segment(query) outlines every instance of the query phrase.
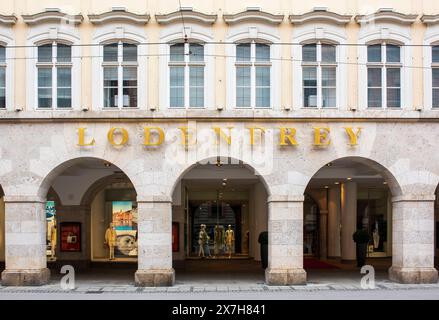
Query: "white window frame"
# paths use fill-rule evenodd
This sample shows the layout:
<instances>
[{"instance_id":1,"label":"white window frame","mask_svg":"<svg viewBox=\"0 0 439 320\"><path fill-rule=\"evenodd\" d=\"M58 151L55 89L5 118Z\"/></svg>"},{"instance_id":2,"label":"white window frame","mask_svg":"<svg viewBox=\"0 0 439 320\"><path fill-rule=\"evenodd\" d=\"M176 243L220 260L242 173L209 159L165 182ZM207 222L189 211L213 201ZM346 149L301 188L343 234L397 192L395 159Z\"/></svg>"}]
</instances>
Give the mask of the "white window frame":
<instances>
[{"instance_id":1,"label":"white window frame","mask_svg":"<svg viewBox=\"0 0 439 320\"><path fill-rule=\"evenodd\" d=\"M0 89L4 89L5 93L5 104L4 106L0 106L0 110L5 110L7 107L7 102L6 100L7 96L7 92L6 92L8 88L6 81L7 77L6 75L8 70L7 65L6 54L7 48L6 50L6 45L0 42L0 48L4 48L5 52L5 61L1 61L0 59L0 69L5 69L5 84L4 82L5 87L0 87Z\"/></svg>"},{"instance_id":2,"label":"white window frame","mask_svg":"<svg viewBox=\"0 0 439 320\"><path fill-rule=\"evenodd\" d=\"M282 77L281 70L282 65L281 56L282 46L276 44L280 43L279 27L273 26L262 23L243 23L229 27L229 32L226 38L226 70L227 74L226 95L226 109L249 110L281 110ZM236 44L252 42L261 43L270 45L270 58L271 62L270 75L270 107L254 107L256 102L252 102L252 108L236 106ZM256 90L255 80L251 79L252 90ZM256 95L252 93L252 100L256 99ZM256 56L253 52L252 56Z\"/></svg>"},{"instance_id":3,"label":"white window frame","mask_svg":"<svg viewBox=\"0 0 439 320\"><path fill-rule=\"evenodd\" d=\"M238 61L235 57L235 82L236 80L236 69L239 67L250 67L250 89L251 93L250 100L250 107L236 105L237 87L235 84L235 105L237 109L272 109L271 89L272 85L271 73L272 65L272 44L262 41L253 40L239 42L235 44L235 56L236 54L238 45L243 44L250 44L250 61ZM270 106L258 107L256 104L256 67L270 67ZM257 61L256 56L256 44L263 44L268 46L270 50L270 61Z\"/></svg>"},{"instance_id":4,"label":"white window frame","mask_svg":"<svg viewBox=\"0 0 439 320\"><path fill-rule=\"evenodd\" d=\"M439 111L439 107L433 107L433 97L432 68L437 66L439 69L439 63L433 63L432 58L432 46L439 46L439 25L433 25L428 27L425 35L423 52L424 62L423 66L424 68L424 109L429 110Z\"/></svg>"},{"instance_id":5,"label":"white window frame","mask_svg":"<svg viewBox=\"0 0 439 320\"><path fill-rule=\"evenodd\" d=\"M6 94L5 108L0 108L0 111L10 111L14 109L14 76L15 68L14 70L15 55L16 49L8 49L8 45L10 47L15 45L14 35L11 28L0 26L0 45L5 47L5 61L3 64L6 73L5 76L5 87L6 85L5 96Z\"/></svg>"},{"instance_id":6,"label":"white window frame","mask_svg":"<svg viewBox=\"0 0 439 320\"><path fill-rule=\"evenodd\" d=\"M346 44L347 42L347 36L345 27L326 23L315 24L309 24L299 25L295 26L292 41L301 45L293 45L291 49L292 61L292 72L293 82L291 90L292 92L292 105L293 109L309 110L313 112L312 110L348 110L348 62L347 58L348 52ZM318 43L336 45L336 107L304 107L304 101L303 78L303 69L302 46L306 44Z\"/></svg>"},{"instance_id":7,"label":"white window frame","mask_svg":"<svg viewBox=\"0 0 439 320\"><path fill-rule=\"evenodd\" d=\"M322 40L319 40L301 44L301 48L303 53L303 46L315 44L316 46L316 61L304 61L302 56L301 62L302 64L302 80L303 78L303 67L316 67L317 73L316 72L317 84L317 102L315 107L306 107L302 101L303 108L310 109L337 109L338 101L337 89L338 71L338 60L337 47L338 47L336 43L332 43L328 41ZM336 101L335 106L327 107L323 107L323 102L322 69L325 67L335 67L336 71L336 84L335 88L336 92ZM328 45L335 46L335 62L322 62L322 45ZM302 97L304 97L304 90L303 79L301 83L302 89Z\"/></svg>"},{"instance_id":8,"label":"white window frame","mask_svg":"<svg viewBox=\"0 0 439 320\"><path fill-rule=\"evenodd\" d=\"M436 107L433 103L433 93L434 89L435 89L439 90L439 87L433 87L433 69L438 69L439 71L439 62L433 62L433 51L432 53L433 47L439 47L439 43L435 43L430 47L431 61L431 74L432 72L431 79L431 83L432 83L430 91L431 93L432 98L431 101L431 109L434 110L439 110L439 105L436 105Z\"/></svg>"},{"instance_id":9,"label":"white window frame","mask_svg":"<svg viewBox=\"0 0 439 320\"><path fill-rule=\"evenodd\" d=\"M148 55L148 40L146 36L144 27L131 25L122 25L115 23L110 23L97 27L92 42L93 44L91 52L92 58L92 82L93 86L99 88L98 90L92 90L92 109L97 110L101 110L107 112L118 112L122 110L144 110L148 109L147 104L148 80L148 70L147 66L149 58ZM128 43L137 44L137 61L138 65L137 70L137 107L133 108L129 107L114 107L104 107L104 99L103 60L104 45L120 41Z\"/></svg>"},{"instance_id":10,"label":"white window frame","mask_svg":"<svg viewBox=\"0 0 439 320\"><path fill-rule=\"evenodd\" d=\"M139 46L137 43L130 41L124 41L119 39L119 40L102 43L102 53L106 45L117 44L117 61L105 61L102 58L102 67L101 72L103 77L105 67L116 67L118 71L118 103L116 107L104 107L104 100L105 98L102 92L102 108L106 110L107 109L125 109L138 109L139 93L139 70L138 72L139 64L139 52L138 54ZM123 71L124 67L136 67L137 73L137 105L134 107L123 107L123 101L124 98L123 93ZM131 44L136 45L137 51L137 61L123 61L123 44ZM104 82L101 88L103 93L104 90Z\"/></svg>"},{"instance_id":11,"label":"white window frame","mask_svg":"<svg viewBox=\"0 0 439 320\"><path fill-rule=\"evenodd\" d=\"M373 25L362 26L359 33L358 48L358 105L360 110L391 110L396 112L411 109L413 104L412 67L411 69L412 61L411 32L411 28L408 26L386 23L377 23ZM383 101L383 108L368 108L368 77L367 70L368 66L367 57L367 45L376 43L383 42L400 46L401 82L401 106L388 108Z\"/></svg>"},{"instance_id":12,"label":"white window frame","mask_svg":"<svg viewBox=\"0 0 439 320\"><path fill-rule=\"evenodd\" d=\"M206 108L206 94L205 90L206 84L206 56L204 51L205 49L205 43L195 41L191 41L183 42L178 42L168 43L170 51L171 46L177 44L184 44L184 61L171 61L169 58L168 65L168 76L170 79L170 71L171 67L184 67L184 106L181 107L171 106L169 101L169 109L202 109ZM203 67L203 71L204 75L203 81L204 97L203 106L199 107L193 106L190 105L190 66L199 67ZM200 44L203 48L203 61L190 61L190 43L195 43ZM169 85L168 91L170 91L170 87Z\"/></svg>"},{"instance_id":13,"label":"white window frame","mask_svg":"<svg viewBox=\"0 0 439 320\"><path fill-rule=\"evenodd\" d=\"M64 41L54 40L52 41L44 41L37 44L37 51L36 64L37 72L36 83L37 91L36 96L37 100L36 104L36 108L42 110L71 110L73 105L73 89L72 91L73 83L73 47L71 43ZM58 68L69 68L71 71L71 107L58 107L58 93L57 76L57 72ZM52 105L49 107L40 107L38 103L38 91L39 87L38 78L38 69L48 69L51 68L52 86ZM71 58L70 62L57 62L57 44L63 45L70 46L71 50ZM39 62L38 52L38 48L44 45L52 45L52 60L49 62Z\"/></svg>"},{"instance_id":14,"label":"white window frame","mask_svg":"<svg viewBox=\"0 0 439 320\"><path fill-rule=\"evenodd\" d=\"M81 90L82 81L81 80L81 62L82 48L78 28L64 28L54 24L41 24L31 29L27 41L26 56L31 58L26 60L26 66L28 71L26 74L26 95L29 108L42 112L47 111L55 111L59 112L73 110L81 110L82 99ZM47 43L56 41L62 44L72 45L71 56L72 69L71 74L71 82L72 108L38 108L38 45Z\"/></svg>"},{"instance_id":15,"label":"white window frame","mask_svg":"<svg viewBox=\"0 0 439 320\"><path fill-rule=\"evenodd\" d=\"M367 62L367 69L372 68L381 68L381 106L375 107L369 107L367 98L367 109L398 109L402 108L402 98L403 94L402 90L403 72L402 56L403 46L399 43L394 42L390 41L383 40L372 42L367 44L366 49L367 51L369 46L374 45L380 45L381 53L381 62ZM390 89L387 85L387 69L400 69L400 107L389 107L387 101L387 89ZM399 46L400 51L400 62L387 62L387 45ZM367 84L367 90L369 87ZM395 87L389 87L392 88L397 88Z\"/></svg>"},{"instance_id":16,"label":"white window frame","mask_svg":"<svg viewBox=\"0 0 439 320\"><path fill-rule=\"evenodd\" d=\"M208 43L214 40L213 32L211 27L188 22L183 29L181 23L166 25L161 32L160 36L159 55L159 109L168 110L172 113L185 110L213 110L217 108L215 90L216 92L215 79L216 75L215 64L215 48L218 46ZM170 44L185 42L183 41L187 35L188 42L191 42L203 44L204 50L204 61L205 65L204 72L204 101L203 108L199 107L189 108L170 107L170 76L169 72L170 54Z\"/></svg>"}]
</instances>

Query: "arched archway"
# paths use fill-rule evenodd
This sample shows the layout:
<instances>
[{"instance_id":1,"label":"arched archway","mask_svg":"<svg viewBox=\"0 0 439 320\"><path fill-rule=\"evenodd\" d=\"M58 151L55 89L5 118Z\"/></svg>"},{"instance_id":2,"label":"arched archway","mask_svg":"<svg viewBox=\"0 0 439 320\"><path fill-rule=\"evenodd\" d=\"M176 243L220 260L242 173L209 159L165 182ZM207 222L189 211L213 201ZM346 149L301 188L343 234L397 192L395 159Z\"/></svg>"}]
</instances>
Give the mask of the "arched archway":
<instances>
[{"instance_id":1,"label":"arched archway","mask_svg":"<svg viewBox=\"0 0 439 320\"><path fill-rule=\"evenodd\" d=\"M53 268L58 268L62 265L69 264L74 266L79 272L93 268L109 268L113 270L122 265L129 263L130 274L122 279L132 282L132 277L137 267L137 194L134 186L130 179L119 167L104 159L84 157L66 161L55 168L44 179L40 187L39 193L46 202L46 217L47 223L46 250L48 265ZM106 273L96 272L93 276ZM111 277L111 273L107 272L106 276Z\"/></svg>"},{"instance_id":2,"label":"arched archway","mask_svg":"<svg viewBox=\"0 0 439 320\"><path fill-rule=\"evenodd\" d=\"M260 264L261 258L260 246L258 239L260 233L268 230L268 209L267 200L270 194L268 187L263 177L259 175L253 167L239 160L226 157L217 157L203 160L193 164L181 172L172 189L173 250L173 259L177 278L184 281L191 274L195 272L201 273L210 281L220 280L224 282L231 281L239 274L242 279L255 283L264 279L264 274ZM229 225L234 235L234 240L231 244L227 241ZM200 236L204 234L204 229L209 239L199 242ZM217 272L222 269L221 275Z\"/></svg>"},{"instance_id":3,"label":"arched archway","mask_svg":"<svg viewBox=\"0 0 439 320\"><path fill-rule=\"evenodd\" d=\"M395 177L387 168L373 160L362 157L344 157L329 162L319 169L310 180L306 188L306 194L312 194L319 206L319 254L318 259L329 263L328 267L335 266L341 263L354 265L358 254L353 238L354 231L365 230L369 236L369 241L366 248L367 262L384 271L391 266L392 246L392 198L402 194L402 189ZM322 269L326 263L321 263Z\"/></svg>"}]
</instances>

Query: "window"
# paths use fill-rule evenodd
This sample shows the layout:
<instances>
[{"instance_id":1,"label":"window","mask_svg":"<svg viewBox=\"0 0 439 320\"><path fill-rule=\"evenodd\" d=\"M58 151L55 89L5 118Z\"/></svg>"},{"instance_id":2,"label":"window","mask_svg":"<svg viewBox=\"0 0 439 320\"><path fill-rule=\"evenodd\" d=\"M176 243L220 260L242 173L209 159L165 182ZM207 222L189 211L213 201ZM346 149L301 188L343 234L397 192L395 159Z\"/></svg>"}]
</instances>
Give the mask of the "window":
<instances>
[{"instance_id":1,"label":"window","mask_svg":"<svg viewBox=\"0 0 439 320\"><path fill-rule=\"evenodd\" d=\"M5 47L1 46L0 47L0 108L6 108L6 55L6 51Z\"/></svg>"},{"instance_id":2,"label":"window","mask_svg":"<svg viewBox=\"0 0 439 320\"><path fill-rule=\"evenodd\" d=\"M385 43L381 43L367 46L367 66L368 88L368 107L373 108L382 108L386 107L391 108L397 108L401 107L401 51L399 46Z\"/></svg>"},{"instance_id":3,"label":"window","mask_svg":"<svg viewBox=\"0 0 439 320\"><path fill-rule=\"evenodd\" d=\"M72 82L72 65L71 46L55 42L50 44L40 45L38 48L37 73L38 83L38 108L72 108L72 96L71 92Z\"/></svg>"},{"instance_id":4,"label":"window","mask_svg":"<svg viewBox=\"0 0 439 320\"><path fill-rule=\"evenodd\" d=\"M439 108L439 45L437 45L432 47L432 106L435 108Z\"/></svg>"},{"instance_id":5,"label":"window","mask_svg":"<svg viewBox=\"0 0 439 320\"><path fill-rule=\"evenodd\" d=\"M170 79L170 102L169 106L172 108L200 108L204 107L204 95L205 71L204 50L204 46L200 44L190 43L179 43L170 45L169 73Z\"/></svg>"},{"instance_id":6,"label":"window","mask_svg":"<svg viewBox=\"0 0 439 320\"><path fill-rule=\"evenodd\" d=\"M117 108L121 107L128 108L137 108L137 80L138 62L137 45L128 43L118 42L104 45L103 50L103 72L104 108Z\"/></svg>"},{"instance_id":7,"label":"window","mask_svg":"<svg viewBox=\"0 0 439 320\"><path fill-rule=\"evenodd\" d=\"M244 43L236 45L236 106L242 108L269 108L271 104L271 59L270 46L266 44L253 42L249 43Z\"/></svg>"},{"instance_id":8,"label":"window","mask_svg":"<svg viewBox=\"0 0 439 320\"><path fill-rule=\"evenodd\" d=\"M323 44L319 42L317 43L302 45L302 70L303 92L303 107L309 107L326 108L330 107L334 108L337 106L336 89L337 73L336 50L336 46L329 44Z\"/></svg>"}]
</instances>

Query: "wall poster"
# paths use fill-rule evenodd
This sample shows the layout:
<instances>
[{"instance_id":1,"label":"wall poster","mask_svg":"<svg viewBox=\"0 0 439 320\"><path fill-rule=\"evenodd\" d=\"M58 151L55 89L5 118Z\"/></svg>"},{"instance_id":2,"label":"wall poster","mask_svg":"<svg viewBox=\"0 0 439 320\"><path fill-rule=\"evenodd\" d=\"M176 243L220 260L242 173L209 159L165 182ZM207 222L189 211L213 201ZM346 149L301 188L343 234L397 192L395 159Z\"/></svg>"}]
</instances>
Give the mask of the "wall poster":
<instances>
[{"instance_id":1,"label":"wall poster","mask_svg":"<svg viewBox=\"0 0 439 320\"><path fill-rule=\"evenodd\" d=\"M61 222L60 225L61 248L60 248L62 252L81 252L81 223L77 222Z\"/></svg>"},{"instance_id":2,"label":"wall poster","mask_svg":"<svg viewBox=\"0 0 439 320\"><path fill-rule=\"evenodd\" d=\"M117 243L115 249L115 258L137 257L137 209L133 205L133 201L112 201L112 218L113 226L116 232L117 238Z\"/></svg>"}]
</instances>

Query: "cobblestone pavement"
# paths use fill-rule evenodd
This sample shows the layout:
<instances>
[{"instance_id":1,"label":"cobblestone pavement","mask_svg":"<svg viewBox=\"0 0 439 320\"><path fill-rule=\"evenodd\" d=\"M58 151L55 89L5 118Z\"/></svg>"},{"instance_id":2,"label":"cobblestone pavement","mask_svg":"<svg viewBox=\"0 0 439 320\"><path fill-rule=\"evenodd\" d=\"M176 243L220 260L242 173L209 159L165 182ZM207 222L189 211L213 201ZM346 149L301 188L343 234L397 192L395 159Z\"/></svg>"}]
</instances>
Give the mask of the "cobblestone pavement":
<instances>
[{"instance_id":1,"label":"cobblestone pavement","mask_svg":"<svg viewBox=\"0 0 439 320\"><path fill-rule=\"evenodd\" d=\"M4 287L0 286L0 295L8 293L38 293L91 294L122 293L137 294L146 293L152 294L175 293L192 293L196 294L205 293L216 293L261 292L279 292L338 291L364 291L360 284L345 283L327 284L309 284L301 286L269 286L264 284L244 285L216 285L196 286L192 285L178 284L172 287L162 287L150 288L146 287L142 288L131 285L108 285L104 283L99 284L95 283L88 285L82 283L72 290L63 290L58 282L39 287ZM393 283L389 281L379 281L375 283L375 290L427 290L431 289L435 290L439 290L439 284L422 284L412 285Z\"/></svg>"}]
</instances>

